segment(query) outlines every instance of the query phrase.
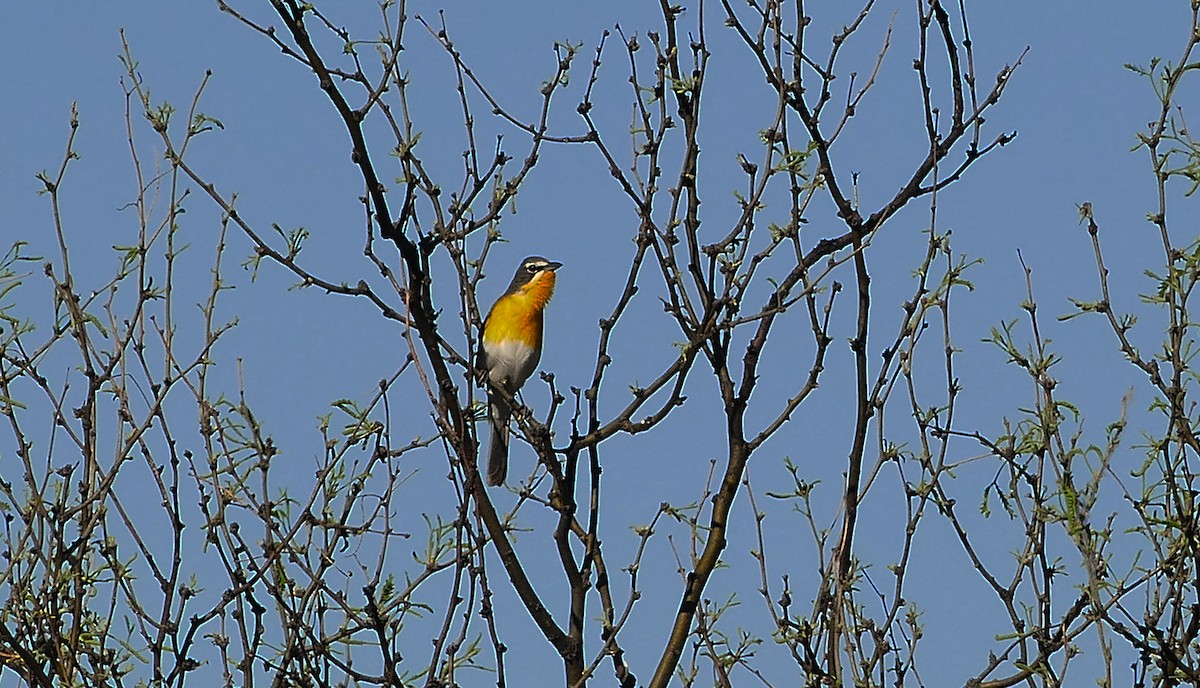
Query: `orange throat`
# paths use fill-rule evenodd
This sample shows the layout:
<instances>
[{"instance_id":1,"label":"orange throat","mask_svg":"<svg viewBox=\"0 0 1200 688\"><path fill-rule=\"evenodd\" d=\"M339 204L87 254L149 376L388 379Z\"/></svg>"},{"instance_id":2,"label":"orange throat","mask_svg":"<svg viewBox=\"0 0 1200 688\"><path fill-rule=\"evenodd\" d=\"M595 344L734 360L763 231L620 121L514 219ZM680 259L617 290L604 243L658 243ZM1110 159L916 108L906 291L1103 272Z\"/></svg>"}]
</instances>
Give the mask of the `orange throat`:
<instances>
[{"instance_id":1,"label":"orange throat","mask_svg":"<svg viewBox=\"0 0 1200 688\"><path fill-rule=\"evenodd\" d=\"M541 312L552 297L556 281L555 272L549 271L540 274L521 288L516 296L525 299L528 306Z\"/></svg>"},{"instance_id":2,"label":"orange throat","mask_svg":"<svg viewBox=\"0 0 1200 688\"><path fill-rule=\"evenodd\" d=\"M513 293L507 294L497 301L489 315L484 334L484 342L499 342L516 340L539 349L542 336L543 320L543 309L552 297L555 284L554 272L547 272L539 275Z\"/></svg>"}]
</instances>

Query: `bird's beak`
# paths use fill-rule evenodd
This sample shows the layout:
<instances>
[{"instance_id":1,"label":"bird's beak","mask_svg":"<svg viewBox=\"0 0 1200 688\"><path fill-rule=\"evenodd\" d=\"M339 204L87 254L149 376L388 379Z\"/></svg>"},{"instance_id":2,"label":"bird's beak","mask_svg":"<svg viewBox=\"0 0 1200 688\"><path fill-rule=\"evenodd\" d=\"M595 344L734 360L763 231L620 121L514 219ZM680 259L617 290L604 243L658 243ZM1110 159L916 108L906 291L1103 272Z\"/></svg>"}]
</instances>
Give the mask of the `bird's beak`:
<instances>
[{"instance_id":1,"label":"bird's beak","mask_svg":"<svg viewBox=\"0 0 1200 688\"><path fill-rule=\"evenodd\" d=\"M556 270L562 266L562 262L549 261L546 266L545 269L552 271Z\"/></svg>"}]
</instances>

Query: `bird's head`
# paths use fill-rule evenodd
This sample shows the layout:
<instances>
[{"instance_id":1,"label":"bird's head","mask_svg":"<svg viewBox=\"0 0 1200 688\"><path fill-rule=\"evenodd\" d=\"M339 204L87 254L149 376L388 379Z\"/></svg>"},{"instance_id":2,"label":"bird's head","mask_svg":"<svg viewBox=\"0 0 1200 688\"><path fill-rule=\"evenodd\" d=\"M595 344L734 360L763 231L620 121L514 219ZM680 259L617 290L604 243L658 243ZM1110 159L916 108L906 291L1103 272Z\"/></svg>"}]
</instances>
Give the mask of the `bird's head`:
<instances>
[{"instance_id":1,"label":"bird's head","mask_svg":"<svg viewBox=\"0 0 1200 688\"><path fill-rule=\"evenodd\" d=\"M549 291L553 289L556 277L555 272L563 264L538 256L531 256L524 259L518 268L508 289L508 293L514 293L531 289L539 291Z\"/></svg>"}]
</instances>

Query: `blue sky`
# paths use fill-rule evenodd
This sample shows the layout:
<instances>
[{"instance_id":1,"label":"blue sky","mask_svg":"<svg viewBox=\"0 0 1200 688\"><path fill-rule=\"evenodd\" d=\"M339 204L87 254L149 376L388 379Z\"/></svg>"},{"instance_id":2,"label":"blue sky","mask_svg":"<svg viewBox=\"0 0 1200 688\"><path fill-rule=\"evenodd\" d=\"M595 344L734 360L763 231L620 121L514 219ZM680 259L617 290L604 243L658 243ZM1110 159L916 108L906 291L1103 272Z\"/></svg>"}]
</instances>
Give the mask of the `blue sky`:
<instances>
[{"instance_id":1,"label":"blue sky","mask_svg":"<svg viewBox=\"0 0 1200 688\"><path fill-rule=\"evenodd\" d=\"M1067 297L1094 298L1097 288L1088 236L1078 222L1077 203L1092 201L1104 232L1114 287L1130 309L1159 253L1146 214L1155 202L1145 152L1130 152L1157 105L1147 82L1122 66L1178 53L1186 26L1187 2L1107 4L1020 2L972 4L971 26L982 87L1029 48L1002 101L988 119L985 135L1016 130L1016 141L984 159L939 199L939 229L953 229L955 251L986 260L969 272L977 291L958 296L955 329L964 388L962 425L993 433L1030 398L1027 381L982 339L992 326L1020 316L1026 288L1017 250L1031 269L1048 334L1066 358L1057 370L1063 396L1077 402L1096 437L1118 415L1124 390L1140 382L1098 320L1053 321L1070 310ZM72 102L80 109L79 154L63 191L66 222L81 282L99 284L118 264L112 245L130 242L135 225L126 204L136 195L126 139L119 31L122 27L154 98L185 108L208 69L213 74L200 108L225 128L198 141L190 162L224 193L237 192L241 214L257 226L305 227L313 234L303 256L333 282L374 278L362 256L362 190L341 124L309 73L210 3L12 3L0 13L0 42L9 64L0 82L0 239L29 241L34 254L54 254L52 223L34 173L60 164ZM222 313L240 324L222 346L217 376L234 392L241 369L248 395L289 458L307 467L321 449L314 422L336 398L362 398L395 369L405 352L399 330L363 302L288 287L295 280L268 264L256 276L234 269ZM563 262L541 368L555 372L561 387L590 383L600 319L612 308L637 223L594 150L549 144L503 226L507 242L495 247L478 299L490 305L521 257L537 253ZM444 9L451 37L483 82L519 117L537 114L539 85L554 72L554 40L583 43L573 82L551 122L558 133L582 133L574 107L600 33L618 23L628 35L658 29L661 21L648 2L580 3L448 3ZM645 437L616 438L605 447L605 544L614 562L624 562L637 541L628 526L648 520L661 501L685 504L699 496L711 457L722 455L711 377L696 374L687 409ZM889 20L895 21L892 46L875 87L834 152L835 164L859 173L862 206L872 208L896 191L923 147L912 60L916 36L913 2L881 4L846 54L846 68L869 72ZM767 86L712 4L706 29L712 55L701 142L705 221L717 227L737 209L731 190L743 185L735 155L757 151L757 132L770 116ZM978 604L978 579L962 578L962 553L933 518L917 547L923 563L911 581L911 599L925 610L927 685L961 684L985 661L994 630L982 623L996 608ZM850 391L836 376L848 372L850 320L840 323L823 391L756 458L749 472L758 492L784 486L783 456L792 457L810 479L823 481L822 518L831 525L852 424ZM413 22L406 41L414 121L423 134L419 152L434 172L453 180L460 170L463 137L450 61L430 34ZM893 333L923 247L929 206L919 202L895 217L877 242L874 266L878 343ZM614 348L613 391L645 381L675 355L669 320L652 297L637 303ZM673 557L664 537L657 539L644 568L667 580L640 604L628 647L635 670L648 676L679 595ZM709 597L739 592L738 622L764 632L747 502L735 511L737 533ZM596 97L598 122L624 151L630 112L625 59L614 36L609 45ZM180 277L202 300L218 214L199 194L189 202L183 233L196 260ZM776 508L769 520L773 556L797 581L813 575L813 551L793 513ZM432 450L407 467L417 473L404 514L448 511L444 459ZM898 501L867 504L858 544L879 569L886 565ZM483 142L502 132L511 155L523 158L528 142L477 106ZM396 412L401 436L429 434L427 411L419 405ZM51 299L43 285L26 289L17 309L35 320L45 315ZM362 2L340 19L370 37L378 10ZM546 660L546 645L514 643L509 666ZM817 35L848 20L840 8L812 7ZM781 686L790 675L786 657L763 648L761 660ZM538 575L554 610L560 580L551 570ZM979 494L968 485L993 471L973 464L962 478L964 495ZM817 213L804 232L835 232L832 215ZM242 2L242 10L270 24L267 3ZM548 394L531 380L526 402L544 409ZM135 115L136 137L149 152L153 132ZM457 309L456 289L437 295L451 320ZM439 5L416 2L409 11L435 21ZM512 636L534 632L514 605ZM515 473L528 470L533 456L514 447ZM997 524L997 532L993 555L1002 562L1008 543ZM235 236L230 258L249 256L249 243ZM792 364L785 350L772 353L782 377ZM1194 205L1182 204L1179 227L1196 218ZM763 398L789 392L766 379ZM414 634L414 654L426 653L427 637ZM389 166L384 136L376 164ZM1133 407L1142 410L1151 399L1142 390ZM554 553L530 547L530 562ZM3 472L13 456L0 444ZM516 605L511 593L500 591L501 604ZM544 519L530 513L527 524L544 527ZM961 458L979 453L964 443Z\"/></svg>"}]
</instances>

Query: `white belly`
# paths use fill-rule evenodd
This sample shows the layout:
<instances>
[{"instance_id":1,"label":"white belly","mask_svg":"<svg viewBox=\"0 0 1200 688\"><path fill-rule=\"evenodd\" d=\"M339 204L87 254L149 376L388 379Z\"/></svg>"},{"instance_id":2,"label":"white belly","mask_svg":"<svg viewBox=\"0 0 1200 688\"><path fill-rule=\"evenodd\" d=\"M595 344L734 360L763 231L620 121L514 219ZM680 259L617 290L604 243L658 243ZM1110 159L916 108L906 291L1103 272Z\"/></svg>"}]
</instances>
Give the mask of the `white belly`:
<instances>
[{"instance_id":1,"label":"white belly","mask_svg":"<svg viewBox=\"0 0 1200 688\"><path fill-rule=\"evenodd\" d=\"M505 390L514 395L536 368L539 356L535 349L517 340L510 340L503 342L485 342L484 347L489 371L488 376L490 383Z\"/></svg>"}]
</instances>

